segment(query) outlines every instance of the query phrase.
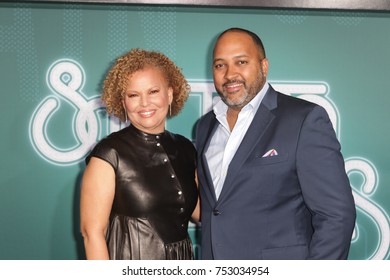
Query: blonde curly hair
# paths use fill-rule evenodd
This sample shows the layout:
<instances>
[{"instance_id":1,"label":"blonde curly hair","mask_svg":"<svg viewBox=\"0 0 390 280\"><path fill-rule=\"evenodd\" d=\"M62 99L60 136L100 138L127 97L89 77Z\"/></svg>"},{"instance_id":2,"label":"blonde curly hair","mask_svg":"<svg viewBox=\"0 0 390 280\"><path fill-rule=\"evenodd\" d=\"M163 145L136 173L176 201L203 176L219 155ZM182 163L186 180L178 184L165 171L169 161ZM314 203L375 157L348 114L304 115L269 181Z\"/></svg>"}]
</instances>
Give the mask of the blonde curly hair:
<instances>
[{"instance_id":1,"label":"blonde curly hair","mask_svg":"<svg viewBox=\"0 0 390 280\"><path fill-rule=\"evenodd\" d=\"M120 120L125 121L125 111L122 102L127 86L129 75L150 66L163 70L161 72L164 74L169 86L173 89L173 100L171 106L171 112L167 117L169 118L175 116L180 112L189 96L190 91L190 87L187 81L183 75L180 68L166 56L160 52L143 50L143 49L136 48L129 51L129 52L118 58L108 73L104 82L103 87L102 100L106 106L106 110L109 115L113 115L119 118Z\"/></svg>"}]
</instances>

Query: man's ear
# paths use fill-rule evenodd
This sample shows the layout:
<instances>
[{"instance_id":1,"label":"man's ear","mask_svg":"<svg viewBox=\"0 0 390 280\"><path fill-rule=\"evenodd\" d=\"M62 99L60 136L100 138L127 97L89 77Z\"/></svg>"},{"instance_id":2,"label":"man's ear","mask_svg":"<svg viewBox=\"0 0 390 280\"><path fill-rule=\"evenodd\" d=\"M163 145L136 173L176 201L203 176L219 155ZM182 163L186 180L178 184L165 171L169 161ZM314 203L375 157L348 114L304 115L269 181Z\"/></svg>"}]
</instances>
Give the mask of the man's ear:
<instances>
[{"instance_id":1,"label":"man's ear","mask_svg":"<svg viewBox=\"0 0 390 280\"><path fill-rule=\"evenodd\" d=\"M264 76L265 78L268 74L268 60L269 59L266 58L262 59L260 63L261 63L261 68Z\"/></svg>"}]
</instances>

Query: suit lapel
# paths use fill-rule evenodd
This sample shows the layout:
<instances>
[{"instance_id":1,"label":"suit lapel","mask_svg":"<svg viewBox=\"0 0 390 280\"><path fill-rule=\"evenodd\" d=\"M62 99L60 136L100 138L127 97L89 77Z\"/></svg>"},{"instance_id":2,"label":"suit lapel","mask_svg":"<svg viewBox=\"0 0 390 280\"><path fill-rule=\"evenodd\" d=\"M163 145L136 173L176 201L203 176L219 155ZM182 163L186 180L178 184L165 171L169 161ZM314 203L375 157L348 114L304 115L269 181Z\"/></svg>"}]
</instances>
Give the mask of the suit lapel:
<instances>
[{"instance_id":1,"label":"suit lapel","mask_svg":"<svg viewBox=\"0 0 390 280\"><path fill-rule=\"evenodd\" d=\"M277 95L271 86L270 87L263 99L256 113L252 122L247 131L229 166L227 174L222 191L219 198L219 201L228 193L234 179L237 175L240 169L257 145L261 140L262 136L272 121L275 117L273 113L269 110L276 108L277 104Z\"/></svg>"}]
</instances>

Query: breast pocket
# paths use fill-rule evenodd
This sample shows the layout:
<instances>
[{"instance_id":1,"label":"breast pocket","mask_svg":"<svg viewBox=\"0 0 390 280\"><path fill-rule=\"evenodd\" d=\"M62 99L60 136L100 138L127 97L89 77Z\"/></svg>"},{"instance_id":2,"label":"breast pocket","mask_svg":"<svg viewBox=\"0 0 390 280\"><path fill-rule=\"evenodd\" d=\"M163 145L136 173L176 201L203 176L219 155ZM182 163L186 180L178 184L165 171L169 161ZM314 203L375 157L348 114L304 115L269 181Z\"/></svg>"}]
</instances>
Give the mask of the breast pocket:
<instances>
[{"instance_id":1,"label":"breast pocket","mask_svg":"<svg viewBox=\"0 0 390 280\"><path fill-rule=\"evenodd\" d=\"M257 165L268 165L280 163L284 162L288 160L288 153L284 153L286 154L279 154L274 156L262 157L257 157L253 159L250 163L250 164Z\"/></svg>"}]
</instances>

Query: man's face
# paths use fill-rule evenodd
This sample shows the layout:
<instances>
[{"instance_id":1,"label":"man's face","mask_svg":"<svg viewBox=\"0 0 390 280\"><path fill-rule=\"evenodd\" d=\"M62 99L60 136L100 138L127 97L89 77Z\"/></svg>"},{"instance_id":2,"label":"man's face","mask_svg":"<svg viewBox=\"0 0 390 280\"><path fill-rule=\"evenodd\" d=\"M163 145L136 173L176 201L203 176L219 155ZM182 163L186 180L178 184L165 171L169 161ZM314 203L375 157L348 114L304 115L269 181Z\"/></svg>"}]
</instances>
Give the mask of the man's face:
<instances>
[{"instance_id":1,"label":"man's face","mask_svg":"<svg viewBox=\"0 0 390 280\"><path fill-rule=\"evenodd\" d=\"M245 33L232 31L224 34L217 42L214 49L213 68L214 84L218 93L222 99L230 108L240 110L254 98L264 85L268 71L268 60L262 57L257 47L250 36Z\"/></svg>"}]
</instances>

